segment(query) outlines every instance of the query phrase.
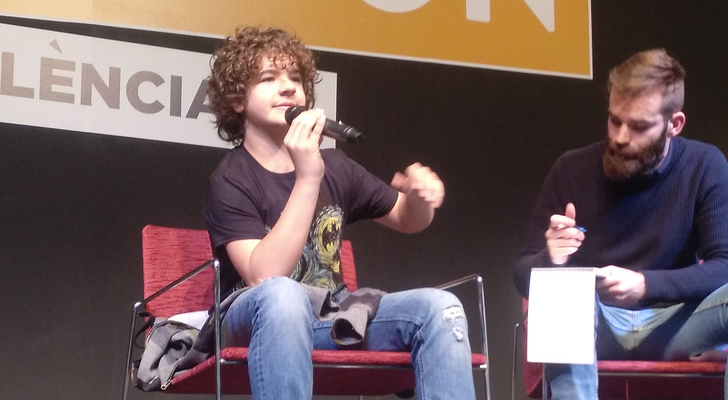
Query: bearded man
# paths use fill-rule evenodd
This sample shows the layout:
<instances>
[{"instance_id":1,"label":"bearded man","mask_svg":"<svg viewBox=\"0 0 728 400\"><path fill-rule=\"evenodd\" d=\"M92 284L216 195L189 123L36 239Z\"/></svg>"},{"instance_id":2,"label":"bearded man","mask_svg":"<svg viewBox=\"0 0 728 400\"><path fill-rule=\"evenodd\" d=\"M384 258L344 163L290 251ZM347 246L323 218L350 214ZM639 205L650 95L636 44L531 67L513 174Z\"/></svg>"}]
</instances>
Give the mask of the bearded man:
<instances>
[{"instance_id":1,"label":"bearded man","mask_svg":"<svg viewBox=\"0 0 728 400\"><path fill-rule=\"evenodd\" d=\"M685 70L661 48L635 54L610 72L607 135L604 141L567 152L556 161L548 175L536 203L525 246L514 267L514 282L523 296L527 298L531 268L575 266L600 268L597 279L596 350L598 359L681 360L706 358L715 349L728 343L728 165L723 153L715 146L679 137L687 118L683 111ZM546 368L553 399L598 399L597 369L595 364L589 365L550 364Z\"/></svg>"}]
</instances>

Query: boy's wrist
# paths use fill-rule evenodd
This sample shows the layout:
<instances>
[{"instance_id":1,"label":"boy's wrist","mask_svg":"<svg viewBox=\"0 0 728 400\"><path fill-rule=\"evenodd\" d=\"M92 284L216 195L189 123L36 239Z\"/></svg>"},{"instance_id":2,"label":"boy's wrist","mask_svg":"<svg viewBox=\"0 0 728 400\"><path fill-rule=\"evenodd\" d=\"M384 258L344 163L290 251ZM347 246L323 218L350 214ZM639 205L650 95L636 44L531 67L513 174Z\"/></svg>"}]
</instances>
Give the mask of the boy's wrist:
<instances>
[{"instance_id":1,"label":"boy's wrist","mask_svg":"<svg viewBox=\"0 0 728 400\"><path fill-rule=\"evenodd\" d=\"M321 182L324 176L319 177L313 176L296 175L295 186L299 187L302 189L307 188L318 191L320 187Z\"/></svg>"}]
</instances>

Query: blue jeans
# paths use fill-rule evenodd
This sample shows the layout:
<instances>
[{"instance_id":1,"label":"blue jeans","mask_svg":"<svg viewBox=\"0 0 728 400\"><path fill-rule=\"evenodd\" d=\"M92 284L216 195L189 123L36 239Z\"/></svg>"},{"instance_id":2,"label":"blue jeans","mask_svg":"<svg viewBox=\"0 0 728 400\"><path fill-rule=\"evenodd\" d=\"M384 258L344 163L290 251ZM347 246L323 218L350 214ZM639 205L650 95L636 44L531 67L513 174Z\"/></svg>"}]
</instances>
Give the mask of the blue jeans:
<instances>
[{"instance_id":1,"label":"blue jeans","mask_svg":"<svg viewBox=\"0 0 728 400\"><path fill-rule=\"evenodd\" d=\"M687 360L691 357L728 344L728 283L701 301L679 304L667 307L636 310L629 310L605 305L597 301L596 338L596 352L598 359L611 360ZM596 363L589 365L548 364L546 368L553 399L584 400L597 400L598 379ZM728 385L725 390L724 398L728 400Z\"/></svg>"},{"instance_id":2,"label":"blue jeans","mask_svg":"<svg viewBox=\"0 0 728 400\"><path fill-rule=\"evenodd\" d=\"M269 279L239 296L230 307L222 322L222 346L249 346L249 374L253 398L257 400L310 399L312 395L312 349L337 349L331 337L332 321L319 321L313 314L309 300L300 284L288 278L279 277ZM417 289L383 295L375 316L367 328L364 349L378 351L411 351L416 378L417 397L421 400L475 399L466 319L460 301L449 292L433 289Z\"/></svg>"}]
</instances>

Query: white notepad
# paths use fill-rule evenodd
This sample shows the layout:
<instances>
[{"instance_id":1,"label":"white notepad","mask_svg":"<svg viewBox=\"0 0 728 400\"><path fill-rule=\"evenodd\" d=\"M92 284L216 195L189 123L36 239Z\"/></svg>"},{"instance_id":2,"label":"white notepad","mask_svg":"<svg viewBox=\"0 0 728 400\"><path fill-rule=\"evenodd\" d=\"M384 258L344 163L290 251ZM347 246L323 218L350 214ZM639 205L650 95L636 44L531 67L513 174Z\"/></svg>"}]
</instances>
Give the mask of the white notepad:
<instances>
[{"instance_id":1,"label":"white notepad","mask_svg":"<svg viewBox=\"0 0 728 400\"><path fill-rule=\"evenodd\" d=\"M532 362L576 364L592 364L594 360L594 346L595 272L593 268L534 268L531 273L529 295L527 346L527 361Z\"/></svg>"}]
</instances>

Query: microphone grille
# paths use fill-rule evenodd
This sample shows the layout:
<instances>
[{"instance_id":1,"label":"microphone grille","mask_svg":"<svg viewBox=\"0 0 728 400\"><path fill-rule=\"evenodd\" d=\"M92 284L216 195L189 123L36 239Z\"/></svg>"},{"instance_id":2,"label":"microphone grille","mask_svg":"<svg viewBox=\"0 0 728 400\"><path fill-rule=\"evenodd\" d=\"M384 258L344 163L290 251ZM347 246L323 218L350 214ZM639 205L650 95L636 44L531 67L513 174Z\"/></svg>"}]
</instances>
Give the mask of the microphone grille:
<instances>
[{"instance_id":1,"label":"microphone grille","mask_svg":"<svg viewBox=\"0 0 728 400\"><path fill-rule=\"evenodd\" d=\"M288 108L285 112L285 119L288 124L291 124L293 120L294 119L306 109L304 106L293 106Z\"/></svg>"}]
</instances>

